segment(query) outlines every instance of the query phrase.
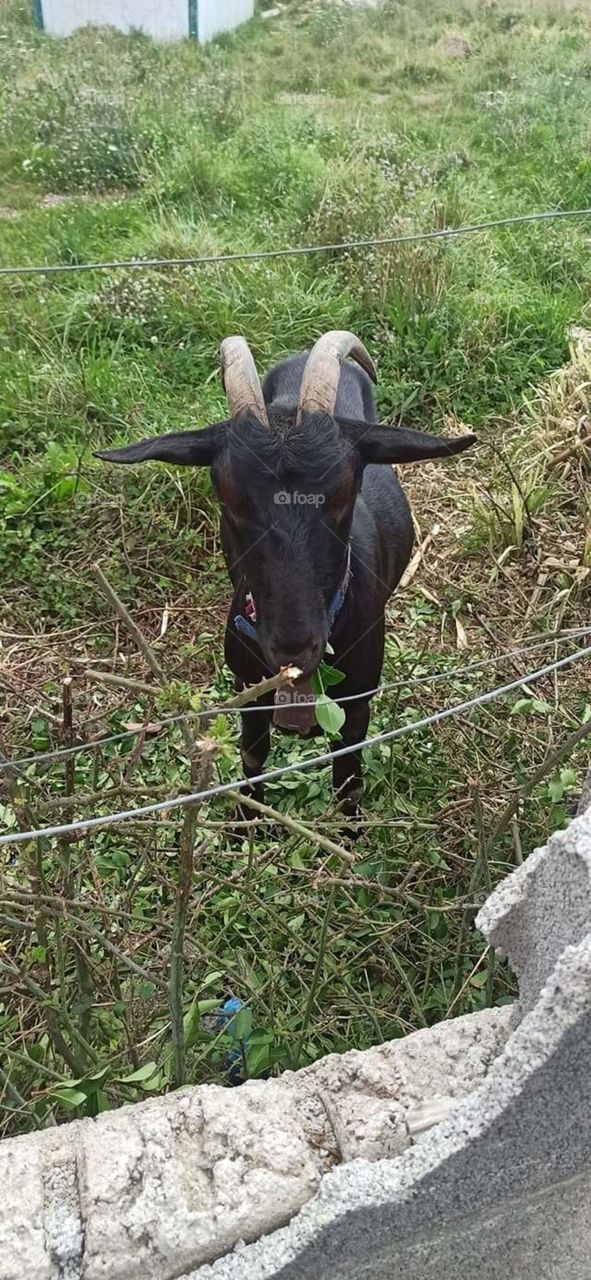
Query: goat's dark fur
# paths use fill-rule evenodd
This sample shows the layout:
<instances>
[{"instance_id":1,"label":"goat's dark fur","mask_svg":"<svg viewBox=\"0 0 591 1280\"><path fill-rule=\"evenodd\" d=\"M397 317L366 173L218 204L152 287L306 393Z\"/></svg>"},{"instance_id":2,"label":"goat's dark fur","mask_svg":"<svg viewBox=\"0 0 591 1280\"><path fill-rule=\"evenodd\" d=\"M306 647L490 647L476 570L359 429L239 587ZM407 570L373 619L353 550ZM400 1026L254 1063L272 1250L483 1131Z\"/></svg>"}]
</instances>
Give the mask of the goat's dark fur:
<instances>
[{"instance_id":1,"label":"goat's dark fur","mask_svg":"<svg viewBox=\"0 0 591 1280\"><path fill-rule=\"evenodd\" d=\"M250 414L199 431L173 434L97 455L124 464L154 459L186 465L209 465L222 509L221 532L223 550L234 589L225 638L225 656L240 688L256 683L288 663L297 665L308 676L323 658L328 640L328 609L343 577L349 542L351 546L351 576L346 597L331 634L331 663L346 676L333 691L335 698L367 695L343 704L346 716L340 736L344 745L364 740L369 720L369 692L379 684L383 660L385 605L409 562L413 543L413 526L409 506L392 465L458 453L475 441L471 435L447 440L399 427L379 427L371 382L362 370L348 361L342 368L334 415L306 414L296 427L295 416L307 352L277 364L262 382L270 430ZM273 699L272 693L243 717L241 747L246 777L262 772L269 749ZM333 783L347 813L355 812L363 789L360 751L333 761ZM237 631L233 619L244 612L247 591L252 593L257 609L257 641ZM315 502L281 504L277 493L313 495ZM262 799L261 785L253 793Z\"/></svg>"}]
</instances>

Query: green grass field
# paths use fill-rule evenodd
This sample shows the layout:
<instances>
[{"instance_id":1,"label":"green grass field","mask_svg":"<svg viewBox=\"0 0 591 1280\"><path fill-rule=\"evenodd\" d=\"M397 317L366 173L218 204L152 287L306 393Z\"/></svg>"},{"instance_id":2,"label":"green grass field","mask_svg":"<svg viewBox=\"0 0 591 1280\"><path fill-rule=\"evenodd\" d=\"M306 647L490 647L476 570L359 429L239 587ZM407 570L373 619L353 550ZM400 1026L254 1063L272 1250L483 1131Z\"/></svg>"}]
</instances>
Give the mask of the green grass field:
<instances>
[{"instance_id":1,"label":"green grass field","mask_svg":"<svg viewBox=\"0 0 591 1280\"><path fill-rule=\"evenodd\" d=\"M403 476L423 539L437 529L411 582L390 603L385 680L400 685L375 701L372 730L388 730L512 678L576 648L575 639L494 663L494 656L588 624L591 543L585 434L591 427L591 357L566 329L590 323L591 221L579 219L415 245L203 268L102 272L0 279L0 742L8 758L64 746L63 679L73 676L73 733L83 740L150 722L143 746L135 739L4 777L0 814L7 831L111 811L188 791L190 770L181 732L162 718L230 695L221 649L228 592L208 474L154 468L116 471L92 461L97 447L216 420L225 413L216 353L227 333L244 332L261 368L333 327L353 328L377 359L382 420L478 431L480 447L460 462L407 470ZM242 1074L274 1072L513 997L513 979L473 930L474 907L492 885L571 814L587 757L584 742L570 750L568 737L591 717L587 667L584 663L495 704L366 753L366 822L351 862L318 846L314 833L343 844L326 770L294 773L267 788L269 805L312 827L311 835L261 821L230 839L231 805L221 798L200 809L183 978L169 968L179 901L179 814L108 829L74 842L47 840L0 849L0 1132L20 1131L118 1104L179 1081L225 1080L227 1053L239 1045ZM524 213L591 206L591 11L587 5L390 0L378 11L295 2L204 49L191 44L159 48L143 37L93 30L56 42L36 32L24 5L4 0L0 37L0 265L89 262L119 258L202 255L422 231ZM167 673L162 691L98 587L95 561L124 601ZM227 714L212 725L214 781L239 776L236 718ZM206 1018L230 995L246 1003L242 1021L223 1036ZM325 750L276 737L270 766ZM104 673L154 685L153 695L105 682ZM489 663L431 685L416 677ZM179 1025L186 1063L179 1070Z\"/></svg>"}]
</instances>

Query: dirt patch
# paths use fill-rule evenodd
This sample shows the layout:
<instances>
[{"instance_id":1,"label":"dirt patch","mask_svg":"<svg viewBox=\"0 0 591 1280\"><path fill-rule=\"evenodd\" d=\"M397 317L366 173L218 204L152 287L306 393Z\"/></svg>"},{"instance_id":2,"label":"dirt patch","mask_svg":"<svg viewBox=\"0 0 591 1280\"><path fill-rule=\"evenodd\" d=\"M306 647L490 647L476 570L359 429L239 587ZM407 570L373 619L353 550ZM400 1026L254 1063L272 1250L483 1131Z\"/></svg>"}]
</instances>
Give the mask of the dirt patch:
<instances>
[{"instance_id":1,"label":"dirt patch","mask_svg":"<svg viewBox=\"0 0 591 1280\"><path fill-rule=\"evenodd\" d=\"M414 104L421 109L426 110L432 110L436 107L441 106L447 107L450 101L450 92L448 87L444 91L438 90L434 90L422 92L413 96L412 100Z\"/></svg>"},{"instance_id":2,"label":"dirt patch","mask_svg":"<svg viewBox=\"0 0 591 1280\"><path fill-rule=\"evenodd\" d=\"M439 56L450 59L466 59L472 57L475 51L468 41L461 37L457 36L447 36L441 38L434 47L434 50Z\"/></svg>"},{"instance_id":3,"label":"dirt patch","mask_svg":"<svg viewBox=\"0 0 591 1280\"><path fill-rule=\"evenodd\" d=\"M434 462L403 470L404 488L421 523L419 542L433 533L410 589L440 607L447 631L451 628L449 601L463 597L461 617L469 645L493 643L493 649L501 650L533 633L587 624L591 553L587 496L591 463L591 405L589 397L591 351L588 330L570 331L572 357L514 417L509 434L511 445L500 450L493 435L489 448L484 436L475 449L450 465ZM447 435L457 434L458 426L450 416L445 425Z\"/></svg>"},{"instance_id":4,"label":"dirt patch","mask_svg":"<svg viewBox=\"0 0 591 1280\"><path fill-rule=\"evenodd\" d=\"M20 211L9 206L0 206L0 220L13 220L17 219L21 216Z\"/></svg>"},{"instance_id":5,"label":"dirt patch","mask_svg":"<svg viewBox=\"0 0 591 1280\"><path fill-rule=\"evenodd\" d=\"M47 193L41 196L38 201L38 206L42 208L56 208L79 204L95 204L116 203L133 198L135 192L127 190L120 190L114 189L91 194L83 192L67 193Z\"/></svg>"},{"instance_id":6,"label":"dirt patch","mask_svg":"<svg viewBox=\"0 0 591 1280\"><path fill-rule=\"evenodd\" d=\"M42 207L58 207L77 202L82 198L77 195L70 195L54 193L50 193L40 197L38 204Z\"/></svg>"}]
</instances>

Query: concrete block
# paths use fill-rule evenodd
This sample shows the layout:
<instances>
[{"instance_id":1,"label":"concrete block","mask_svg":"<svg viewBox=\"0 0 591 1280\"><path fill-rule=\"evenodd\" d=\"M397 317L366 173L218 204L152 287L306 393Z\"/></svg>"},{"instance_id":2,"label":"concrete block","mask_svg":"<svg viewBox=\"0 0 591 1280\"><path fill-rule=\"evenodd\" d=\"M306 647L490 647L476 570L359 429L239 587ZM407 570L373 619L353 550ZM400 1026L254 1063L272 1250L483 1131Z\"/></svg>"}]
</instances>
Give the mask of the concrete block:
<instances>
[{"instance_id":1,"label":"concrete block","mask_svg":"<svg viewBox=\"0 0 591 1280\"><path fill-rule=\"evenodd\" d=\"M327 1173L316 1196L286 1228L185 1278L191 1280L324 1280L337 1276L341 1280L389 1280L404 1276L406 1280L510 1280L588 1280L591 1251L591 1219L588 1212L591 1192L591 1074L587 1068L591 1049L591 936L565 950L533 1011L518 1025L491 1073L449 1118L396 1160L356 1161Z\"/></svg>"},{"instance_id":2,"label":"concrete block","mask_svg":"<svg viewBox=\"0 0 591 1280\"><path fill-rule=\"evenodd\" d=\"M78 1280L82 1271L84 1252L84 1230L79 1199L78 1172L78 1137L83 1126L77 1122L44 1132L40 1146L42 1159L41 1164L41 1176L43 1187L43 1209L42 1214L45 1250L51 1260L53 1268L51 1275L62 1280Z\"/></svg>"},{"instance_id":3,"label":"concrete block","mask_svg":"<svg viewBox=\"0 0 591 1280\"><path fill-rule=\"evenodd\" d=\"M477 916L476 925L499 951L506 955L519 980L520 1002L525 1012L533 1007L564 949L579 942L591 929L591 810L573 821L566 830L555 833L544 848L534 851L522 865L495 889Z\"/></svg>"},{"instance_id":4,"label":"concrete block","mask_svg":"<svg viewBox=\"0 0 591 1280\"><path fill-rule=\"evenodd\" d=\"M487 1075L504 1047L517 1022L517 1006L505 1006L442 1022L431 1028L418 1031L385 1047L394 1059L403 1091L406 1109L420 1104L425 1100L443 1095L455 1100L462 1100L477 1087Z\"/></svg>"},{"instance_id":5,"label":"concrete block","mask_svg":"<svg viewBox=\"0 0 591 1280\"><path fill-rule=\"evenodd\" d=\"M252 1082L234 1091L208 1085L100 1116L94 1124L84 1125L80 1137L80 1175L82 1215L85 1223L84 1280L160 1280L179 1275L182 1269L226 1251L240 1238L252 1239L290 1219L317 1188L325 1165L319 1152L309 1145L298 1114L294 1092L277 1081Z\"/></svg>"},{"instance_id":6,"label":"concrete block","mask_svg":"<svg viewBox=\"0 0 591 1280\"><path fill-rule=\"evenodd\" d=\"M0 1144L4 1196L0 1209L0 1280L293 1280L394 1280L589 1280L591 1249L591 1072L591 813L578 818L496 889L477 919L481 929L511 960L520 980L520 1004L453 1020L364 1052L334 1055L296 1073L230 1090L209 1086L189 1089L87 1120Z\"/></svg>"},{"instance_id":7,"label":"concrete block","mask_svg":"<svg viewBox=\"0 0 591 1280\"><path fill-rule=\"evenodd\" d=\"M78 1194L77 1140L83 1124L74 1122L63 1126L0 1142L0 1184L3 1188L0 1206L0 1280L68 1280L79 1280L84 1250L84 1234Z\"/></svg>"},{"instance_id":8,"label":"concrete block","mask_svg":"<svg viewBox=\"0 0 591 1280\"><path fill-rule=\"evenodd\" d=\"M50 1257L45 1248L43 1214L42 1148L37 1136L33 1135L0 1142L0 1185L2 1189L0 1216L0 1280L52 1280L55 1274Z\"/></svg>"},{"instance_id":9,"label":"concrete block","mask_svg":"<svg viewBox=\"0 0 591 1280\"><path fill-rule=\"evenodd\" d=\"M339 1161L346 1161L359 1157L377 1159L384 1155L397 1155L409 1145L400 1078L392 1055L386 1055L377 1050L352 1051L344 1055L331 1055L291 1077L299 1091L305 1096L320 1096L334 1133Z\"/></svg>"},{"instance_id":10,"label":"concrete block","mask_svg":"<svg viewBox=\"0 0 591 1280\"><path fill-rule=\"evenodd\" d=\"M419 1114L422 1105L443 1096L452 1101L465 1097L484 1077L506 1042L515 1021L515 1009L505 1007L450 1021L364 1051L351 1051L343 1055L330 1055L295 1074L284 1075L304 1097L319 1097L329 1118L337 1145L339 1162L360 1158L375 1160L400 1154L411 1143L409 1116L417 1134L427 1122L427 1113Z\"/></svg>"},{"instance_id":11,"label":"concrete block","mask_svg":"<svg viewBox=\"0 0 591 1280\"><path fill-rule=\"evenodd\" d=\"M396 1155L420 1139L481 1081L510 1034L514 1013L509 1007L460 1019L363 1052L333 1055L299 1072L229 1090L207 1086L182 1091L26 1138L2 1143L0 1154L10 1165L10 1186L16 1201L5 1218L0 1214L6 1244L1 1280L21 1280L22 1274L43 1280L166 1280L274 1229L293 1218L318 1189L324 1173L345 1160Z\"/></svg>"}]
</instances>

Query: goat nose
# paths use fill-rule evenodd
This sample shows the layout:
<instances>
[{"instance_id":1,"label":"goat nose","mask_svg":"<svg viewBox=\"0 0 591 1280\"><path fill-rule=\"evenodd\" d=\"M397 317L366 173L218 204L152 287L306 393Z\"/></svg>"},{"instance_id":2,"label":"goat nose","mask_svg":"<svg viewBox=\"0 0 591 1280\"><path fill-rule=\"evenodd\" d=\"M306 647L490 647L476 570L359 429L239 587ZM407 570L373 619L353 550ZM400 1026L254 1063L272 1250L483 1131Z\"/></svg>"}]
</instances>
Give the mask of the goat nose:
<instances>
[{"instance_id":1,"label":"goat nose","mask_svg":"<svg viewBox=\"0 0 591 1280\"><path fill-rule=\"evenodd\" d=\"M320 641L310 636L305 638L292 638L273 643L270 646L272 656L278 666L295 665L305 670L316 663L320 655Z\"/></svg>"}]
</instances>

